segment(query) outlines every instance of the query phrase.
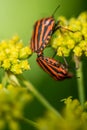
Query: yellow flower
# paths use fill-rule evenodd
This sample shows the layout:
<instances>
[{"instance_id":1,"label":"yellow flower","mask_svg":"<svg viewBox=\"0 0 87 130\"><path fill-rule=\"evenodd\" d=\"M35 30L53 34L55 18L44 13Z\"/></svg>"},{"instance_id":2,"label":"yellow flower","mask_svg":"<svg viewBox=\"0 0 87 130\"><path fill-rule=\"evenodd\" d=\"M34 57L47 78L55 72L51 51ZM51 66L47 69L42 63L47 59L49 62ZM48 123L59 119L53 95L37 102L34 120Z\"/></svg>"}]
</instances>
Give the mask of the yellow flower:
<instances>
[{"instance_id":1,"label":"yellow flower","mask_svg":"<svg viewBox=\"0 0 87 130\"><path fill-rule=\"evenodd\" d=\"M0 91L3 87L2 84L0 84Z\"/></svg>"},{"instance_id":2,"label":"yellow flower","mask_svg":"<svg viewBox=\"0 0 87 130\"><path fill-rule=\"evenodd\" d=\"M30 68L30 67L27 60L22 60L24 61L21 61L20 65L23 70L29 70Z\"/></svg>"},{"instance_id":3,"label":"yellow flower","mask_svg":"<svg viewBox=\"0 0 87 130\"><path fill-rule=\"evenodd\" d=\"M14 46L15 42L15 41L11 39L8 41L9 46L13 44Z\"/></svg>"},{"instance_id":4,"label":"yellow flower","mask_svg":"<svg viewBox=\"0 0 87 130\"><path fill-rule=\"evenodd\" d=\"M84 124L86 124L87 122L87 112L83 112L81 116L81 118ZM87 124L86 126L83 128L87 127Z\"/></svg>"},{"instance_id":5,"label":"yellow flower","mask_svg":"<svg viewBox=\"0 0 87 130\"><path fill-rule=\"evenodd\" d=\"M87 51L84 52L85 56L87 56Z\"/></svg>"},{"instance_id":6,"label":"yellow flower","mask_svg":"<svg viewBox=\"0 0 87 130\"><path fill-rule=\"evenodd\" d=\"M54 39L52 46L53 48L57 49L59 45L60 47L61 43L60 41L59 43L59 38L55 38L57 39Z\"/></svg>"},{"instance_id":7,"label":"yellow flower","mask_svg":"<svg viewBox=\"0 0 87 130\"><path fill-rule=\"evenodd\" d=\"M64 120L60 118L53 113L49 111L44 115L45 116L37 120L38 126L39 124L38 130L44 130L42 129L53 130L79 130L79 129L83 130L87 130L87 112L84 108L84 106L81 106L79 101L76 99L72 100L72 98L70 97L66 99L65 98L64 104L65 102L65 105L63 109L62 116L64 119Z\"/></svg>"},{"instance_id":8,"label":"yellow flower","mask_svg":"<svg viewBox=\"0 0 87 130\"><path fill-rule=\"evenodd\" d=\"M15 64L11 67L11 71L15 74L21 74L22 72L21 65L19 64Z\"/></svg>"},{"instance_id":9,"label":"yellow flower","mask_svg":"<svg viewBox=\"0 0 87 130\"><path fill-rule=\"evenodd\" d=\"M75 18L71 18L69 22L69 28L74 31L80 31L81 29L81 24L80 20L79 20Z\"/></svg>"},{"instance_id":10,"label":"yellow flower","mask_svg":"<svg viewBox=\"0 0 87 130\"><path fill-rule=\"evenodd\" d=\"M18 42L20 39L18 35L16 35L12 37L12 39L14 42Z\"/></svg>"},{"instance_id":11,"label":"yellow flower","mask_svg":"<svg viewBox=\"0 0 87 130\"><path fill-rule=\"evenodd\" d=\"M23 46L23 41L21 40L16 43L16 45L17 43L16 48L20 50L21 49L25 46Z\"/></svg>"},{"instance_id":12,"label":"yellow flower","mask_svg":"<svg viewBox=\"0 0 87 130\"><path fill-rule=\"evenodd\" d=\"M20 130L20 127L18 122L14 120L12 120L9 122L9 126L10 130Z\"/></svg>"},{"instance_id":13,"label":"yellow flower","mask_svg":"<svg viewBox=\"0 0 87 130\"><path fill-rule=\"evenodd\" d=\"M9 57L9 59L11 63L11 65L13 65L19 63L21 61L18 59L13 57Z\"/></svg>"},{"instance_id":14,"label":"yellow flower","mask_svg":"<svg viewBox=\"0 0 87 130\"><path fill-rule=\"evenodd\" d=\"M10 69L11 64L9 59L5 59L3 62L2 67L5 69Z\"/></svg>"},{"instance_id":15,"label":"yellow flower","mask_svg":"<svg viewBox=\"0 0 87 130\"><path fill-rule=\"evenodd\" d=\"M81 13L77 18L72 17L74 18L70 18L68 21L65 17L61 16L59 18L60 22L59 23L60 26L63 26L57 30L53 36L51 42L52 47L56 49L57 50L57 54L58 56L62 56L61 50L64 54L64 56L69 56L69 54L72 54L80 57L83 53L86 57L87 55L87 12L85 12Z\"/></svg>"},{"instance_id":16,"label":"yellow flower","mask_svg":"<svg viewBox=\"0 0 87 130\"><path fill-rule=\"evenodd\" d=\"M72 96L70 96L67 98L61 100L64 101L65 104L70 104L72 101Z\"/></svg>"},{"instance_id":17,"label":"yellow flower","mask_svg":"<svg viewBox=\"0 0 87 130\"><path fill-rule=\"evenodd\" d=\"M2 50L0 53L0 61L4 61L2 60L6 59L6 56L4 51Z\"/></svg>"},{"instance_id":18,"label":"yellow flower","mask_svg":"<svg viewBox=\"0 0 87 130\"><path fill-rule=\"evenodd\" d=\"M82 55L82 51L81 47L77 46L76 46L73 51L76 56L80 57Z\"/></svg>"},{"instance_id":19,"label":"yellow flower","mask_svg":"<svg viewBox=\"0 0 87 130\"><path fill-rule=\"evenodd\" d=\"M30 68L30 67L28 63L29 62L25 60L32 54L30 53L32 53L30 48L27 46L24 47L23 44L22 39L21 41L17 35L15 36L14 36L9 40L2 40L0 44L0 67L1 67L6 70L8 70L15 74L20 74L25 70L31 69Z\"/></svg>"},{"instance_id":20,"label":"yellow flower","mask_svg":"<svg viewBox=\"0 0 87 130\"><path fill-rule=\"evenodd\" d=\"M57 50L57 55L60 56L64 56L62 55L66 56L70 56L69 55L70 50L68 48L64 47L59 47Z\"/></svg>"},{"instance_id":21,"label":"yellow flower","mask_svg":"<svg viewBox=\"0 0 87 130\"><path fill-rule=\"evenodd\" d=\"M0 91L0 129L3 130L4 130L4 127L5 129L7 122L8 124L8 129L11 130L20 130L19 118L23 116L24 112L24 108L29 101L30 101L32 97L31 96L27 90L27 89L21 86L22 87L15 86L11 84L9 84L5 87L7 88L2 89L2 91ZM3 86L1 83L0 85L3 87Z\"/></svg>"},{"instance_id":22,"label":"yellow flower","mask_svg":"<svg viewBox=\"0 0 87 130\"><path fill-rule=\"evenodd\" d=\"M22 48L19 53L19 58L24 58L22 59L28 58L29 54L30 56L31 54L32 53L30 48L26 46L27 47Z\"/></svg>"},{"instance_id":23,"label":"yellow flower","mask_svg":"<svg viewBox=\"0 0 87 130\"><path fill-rule=\"evenodd\" d=\"M64 24L67 25L68 23L67 19L63 16L60 16L58 19L58 21L60 21L59 25L60 23L64 25Z\"/></svg>"},{"instance_id":24,"label":"yellow flower","mask_svg":"<svg viewBox=\"0 0 87 130\"><path fill-rule=\"evenodd\" d=\"M87 12L82 12L78 17L78 18L82 23L87 22Z\"/></svg>"},{"instance_id":25,"label":"yellow flower","mask_svg":"<svg viewBox=\"0 0 87 130\"><path fill-rule=\"evenodd\" d=\"M69 49L73 49L75 45L75 41L73 39L69 39L68 41L67 39L67 46Z\"/></svg>"},{"instance_id":26,"label":"yellow flower","mask_svg":"<svg viewBox=\"0 0 87 130\"><path fill-rule=\"evenodd\" d=\"M82 33L78 31L72 34L71 35L71 36L75 41L77 43L81 41L82 39Z\"/></svg>"},{"instance_id":27,"label":"yellow flower","mask_svg":"<svg viewBox=\"0 0 87 130\"><path fill-rule=\"evenodd\" d=\"M15 47L15 52L14 49L11 49L11 51L10 56L14 58L18 58L18 51Z\"/></svg>"},{"instance_id":28,"label":"yellow flower","mask_svg":"<svg viewBox=\"0 0 87 130\"><path fill-rule=\"evenodd\" d=\"M1 49L4 49L8 47L7 42L6 40L2 40L0 44Z\"/></svg>"},{"instance_id":29,"label":"yellow flower","mask_svg":"<svg viewBox=\"0 0 87 130\"><path fill-rule=\"evenodd\" d=\"M84 40L82 40L79 44L80 48L84 51L87 51L87 42Z\"/></svg>"},{"instance_id":30,"label":"yellow flower","mask_svg":"<svg viewBox=\"0 0 87 130\"><path fill-rule=\"evenodd\" d=\"M83 23L82 26L82 34L85 40L87 41L87 22L85 23Z\"/></svg>"}]
</instances>

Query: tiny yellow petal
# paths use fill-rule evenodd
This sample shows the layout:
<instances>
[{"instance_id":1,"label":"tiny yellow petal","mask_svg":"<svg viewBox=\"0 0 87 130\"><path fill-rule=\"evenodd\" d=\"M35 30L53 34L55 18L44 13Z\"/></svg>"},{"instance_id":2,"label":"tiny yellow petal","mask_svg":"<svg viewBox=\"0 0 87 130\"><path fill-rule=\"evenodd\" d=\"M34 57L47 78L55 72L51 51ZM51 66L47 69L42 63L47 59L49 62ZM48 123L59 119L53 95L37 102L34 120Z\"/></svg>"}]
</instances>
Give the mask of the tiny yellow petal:
<instances>
[{"instance_id":1,"label":"tiny yellow petal","mask_svg":"<svg viewBox=\"0 0 87 130\"><path fill-rule=\"evenodd\" d=\"M85 23L83 23L82 26L82 30L81 30L85 40L87 41L87 22Z\"/></svg>"},{"instance_id":2,"label":"tiny yellow petal","mask_svg":"<svg viewBox=\"0 0 87 130\"><path fill-rule=\"evenodd\" d=\"M11 39L8 41L9 45L11 45L15 44L15 41Z\"/></svg>"},{"instance_id":3,"label":"tiny yellow petal","mask_svg":"<svg viewBox=\"0 0 87 130\"><path fill-rule=\"evenodd\" d=\"M11 65L10 60L9 59L5 59L3 62L2 67L5 69L9 69Z\"/></svg>"},{"instance_id":4,"label":"tiny yellow petal","mask_svg":"<svg viewBox=\"0 0 87 130\"><path fill-rule=\"evenodd\" d=\"M16 58L12 57L9 57L9 59L12 65L15 64L19 63L20 60Z\"/></svg>"},{"instance_id":5,"label":"tiny yellow petal","mask_svg":"<svg viewBox=\"0 0 87 130\"><path fill-rule=\"evenodd\" d=\"M74 19L76 18L71 18L69 22L69 28L74 31L82 30L81 29L81 24L80 20Z\"/></svg>"},{"instance_id":6,"label":"tiny yellow petal","mask_svg":"<svg viewBox=\"0 0 87 130\"><path fill-rule=\"evenodd\" d=\"M63 56L63 55L67 57L68 55L69 57L70 50L65 47L59 47L57 50L57 55L59 56Z\"/></svg>"},{"instance_id":7,"label":"tiny yellow petal","mask_svg":"<svg viewBox=\"0 0 87 130\"><path fill-rule=\"evenodd\" d=\"M56 35L57 37L52 40L52 47L56 49L64 43L64 40L62 36L60 35L57 36L57 33Z\"/></svg>"},{"instance_id":8,"label":"tiny yellow petal","mask_svg":"<svg viewBox=\"0 0 87 130\"><path fill-rule=\"evenodd\" d=\"M18 58L18 49L15 48L10 50L11 52L10 51L10 56L13 58ZM14 49L15 49L15 50L14 51Z\"/></svg>"},{"instance_id":9,"label":"tiny yellow petal","mask_svg":"<svg viewBox=\"0 0 87 130\"><path fill-rule=\"evenodd\" d=\"M87 22L87 12L82 12L79 16L78 18L82 23Z\"/></svg>"},{"instance_id":10,"label":"tiny yellow petal","mask_svg":"<svg viewBox=\"0 0 87 130\"><path fill-rule=\"evenodd\" d=\"M0 44L0 46L4 49L8 47L7 41L3 40L2 40Z\"/></svg>"},{"instance_id":11,"label":"tiny yellow petal","mask_svg":"<svg viewBox=\"0 0 87 130\"><path fill-rule=\"evenodd\" d=\"M20 64L15 64L11 67L11 71L16 74L21 74L22 72L22 70Z\"/></svg>"},{"instance_id":12,"label":"tiny yellow petal","mask_svg":"<svg viewBox=\"0 0 87 130\"><path fill-rule=\"evenodd\" d=\"M31 49L30 48L26 46L27 47L22 48L19 53L19 58L27 58L31 53Z\"/></svg>"},{"instance_id":13,"label":"tiny yellow petal","mask_svg":"<svg viewBox=\"0 0 87 130\"><path fill-rule=\"evenodd\" d=\"M5 53L6 52L2 51L0 53L0 61L2 61L7 58Z\"/></svg>"},{"instance_id":14,"label":"tiny yellow petal","mask_svg":"<svg viewBox=\"0 0 87 130\"><path fill-rule=\"evenodd\" d=\"M67 20L64 16L60 16L58 19L58 22L59 20L61 24L66 25L67 25L68 21Z\"/></svg>"},{"instance_id":15,"label":"tiny yellow petal","mask_svg":"<svg viewBox=\"0 0 87 130\"><path fill-rule=\"evenodd\" d=\"M12 37L12 40L16 42L18 42L20 39L18 35L16 35Z\"/></svg>"},{"instance_id":16,"label":"tiny yellow petal","mask_svg":"<svg viewBox=\"0 0 87 130\"><path fill-rule=\"evenodd\" d=\"M82 49L78 46L76 46L73 51L76 56L78 56L78 57L82 55Z\"/></svg>"},{"instance_id":17,"label":"tiny yellow petal","mask_svg":"<svg viewBox=\"0 0 87 130\"><path fill-rule=\"evenodd\" d=\"M86 50L87 52L87 42L84 40L82 40L79 44L79 45L84 52Z\"/></svg>"},{"instance_id":18,"label":"tiny yellow petal","mask_svg":"<svg viewBox=\"0 0 87 130\"><path fill-rule=\"evenodd\" d=\"M29 70L30 68L29 64L27 60L23 60L25 61L21 61L20 65L23 70Z\"/></svg>"},{"instance_id":19,"label":"tiny yellow petal","mask_svg":"<svg viewBox=\"0 0 87 130\"><path fill-rule=\"evenodd\" d=\"M69 98L63 99L65 104L70 104L72 101L72 96L67 97Z\"/></svg>"},{"instance_id":20,"label":"tiny yellow petal","mask_svg":"<svg viewBox=\"0 0 87 130\"><path fill-rule=\"evenodd\" d=\"M74 42L80 42L81 41L83 37L82 38L82 33L78 31L72 34L71 33L71 37L76 41Z\"/></svg>"},{"instance_id":21,"label":"tiny yellow petal","mask_svg":"<svg viewBox=\"0 0 87 130\"><path fill-rule=\"evenodd\" d=\"M0 84L0 91L3 87L2 84Z\"/></svg>"},{"instance_id":22,"label":"tiny yellow petal","mask_svg":"<svg viewBox=\"0 0 87 130\"><path fill-rule=\"evenodd\" d=\"M13 85L11 84L10 83L7 87L9 91L10 89L10 91L14 89Z\"/></svg>"},{"instance_id":23,"label":"tiny yellow petal","mask_svg":"<svg viewBox=\"0 0 87 130\"><path fill-rule=\"evenodd\" d=\"M18 122L13 120L10 120L9 124L9 128L12 130L20 130L20 127Z\"/></svg>"},{"instance_id":24,"label":"tiny yellow petal","mask_svg":"<svg viewBox=\"0 0 87 130\"><path fill-rule=\"evenodd\" d=\"M23 41L21 40L17 42L16 47L18 49L24 48L23 47Z\"/></svg>"},{"instance_id":25,"label":"tiny yellow petal","mask_svg":"<svg viewBox=\"0 0 87 130\"><path fill-rule=\"evenodd\" d=\"M73 49L75 45L75 41L73 39L69 39L67 42L67 46L69 49Z\"/></svg>"},{"instance_id":26,"label":"tiny yellow petal","mask_svg":"<svg viewBox=\"0 0 87 130\"><path fill-rule=\"evenodd\" d=\"M87 51L84 52L84 53L87 58Z\"/></svg>"}]
</instances>

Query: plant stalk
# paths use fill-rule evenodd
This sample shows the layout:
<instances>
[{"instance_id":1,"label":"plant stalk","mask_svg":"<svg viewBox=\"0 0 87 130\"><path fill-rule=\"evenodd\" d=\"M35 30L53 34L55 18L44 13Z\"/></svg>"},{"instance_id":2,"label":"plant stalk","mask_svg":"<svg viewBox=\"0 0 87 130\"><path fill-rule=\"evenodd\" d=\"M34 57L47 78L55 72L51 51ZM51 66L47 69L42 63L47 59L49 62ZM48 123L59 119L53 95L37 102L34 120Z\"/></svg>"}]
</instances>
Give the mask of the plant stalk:
<instances>
[{"instance_id":1,"label":"plant stalk","mask_svg":"<svg viewBox=\"0 0 87 130\"><path fill-rule=\"evenodd\" d=\"M78 94L81 105L83 105L85 101L85 94L84 87L83 76L82 63L81 61L79 64L79 68L76 72L77 77L78 89Z\"/></svg>"},{"instance_id":2,"label":"plant stalk","mask_svg":"<svg viewBox=\"0 0 87 130\"><path fill-rule=\"evenodd\" d=\"M18 117L17 119L27 123L32 126L36 128L40 127L38 126L40 125L35 122L24 117Z\"/></svg>"},{"instance_id":3,"label":"plant stalk","mask_svg":"<svg viewBox=\"0 0 87 130\"><path fill-rule=\"evenodd\" d=\"M23 80L24 85L26 86L28 90L32 92L35 97L45 106L45 108L51 111L60 118L63 119L59 112L53 107L51 105L43 96L39 93L31 83L25 80Z\"/></svg>"}]
</instances>

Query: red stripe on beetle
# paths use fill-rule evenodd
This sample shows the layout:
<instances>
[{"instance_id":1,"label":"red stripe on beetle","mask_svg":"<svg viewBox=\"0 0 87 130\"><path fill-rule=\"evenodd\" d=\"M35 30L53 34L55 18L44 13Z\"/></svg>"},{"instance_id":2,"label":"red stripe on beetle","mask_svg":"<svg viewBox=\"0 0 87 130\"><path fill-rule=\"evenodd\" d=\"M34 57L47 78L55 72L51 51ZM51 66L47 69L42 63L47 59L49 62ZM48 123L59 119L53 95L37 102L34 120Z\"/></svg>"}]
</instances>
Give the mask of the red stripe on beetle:
<instances>
[{"instance_id":1,"label":"red stripe on beetle","mask_svg":"<svg viewBox=\"0 0 87 130\"><path fill-rule=\"evenodd\" d=\"M41 51L42 52L46 46L49 42L49 41L51 38L52 32L54 28L55 24L55 21L53 17L47 17L49 18L44 18L40 20L39 20L35 23L34 28L33 34L31 40L31 44L30 42L32 51L37 53Z\"/></svg>"},{"instance_id":2,"label":"red stripe on beetle","mask_svg":"<svg viewBox=\"0 0 87 130\"><path fill-rule=\"evenodd\" d=\"M42 69L50 75L53 79L61 81L60 80L68 79L66 78L72 78L73 76L74 75L70 72L69 72L67 67L58 61L57 61L52 58L47 58L43 56L39 56L37 59L37 62Z\"/></svg>"}]
</instances>

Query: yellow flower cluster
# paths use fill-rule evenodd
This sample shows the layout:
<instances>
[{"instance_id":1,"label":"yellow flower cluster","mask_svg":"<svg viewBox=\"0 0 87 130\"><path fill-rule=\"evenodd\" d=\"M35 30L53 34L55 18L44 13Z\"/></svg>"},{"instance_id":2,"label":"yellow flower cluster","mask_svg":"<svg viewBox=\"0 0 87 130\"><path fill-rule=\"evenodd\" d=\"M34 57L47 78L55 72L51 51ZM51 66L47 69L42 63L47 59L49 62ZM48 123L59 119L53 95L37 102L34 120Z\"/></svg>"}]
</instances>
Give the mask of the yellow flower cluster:
<instances>
[{"instance_id":1,"label":"yellow flower cluster","mask_svg":"<svg viewBox=\"0 0 87 130\"><path fill-rule=\"evenodd\" d=\"M84 105L84 107L82 107L77 99L72 100L70 96L69 98L68 98L63 102L65 102L65 106L63 112L63 118L65 119L61 119L59 118L51 112L46 113L46 115L42 118L38 119L37 124L38 122L39 127L38 130L44 130L42 129L46 130L44 129L49 130L87 130L87 101Z\"/></svg>"},{"instance_id":2,"label":"yellow flower cluster","mask_svg":"<svg viewBox=\"0 0 87 130\"><path fill-rule=\"evenodd\" d=\"M24 47L23 44L24 43L20 40L18 36L15 36L13 37L9 40L2 40L0 43L0 66L2 69L3 67L5 71L6 70L10 71L15 74L20 74L25 70L29 70L30 68L29 64L28 63L27 59L31 54L32 53L30 48L28 46Z\"/></svg>"},{"instance_id":3,"label":"yellow flower cluster","mask_svg":"<svg viewBox=\"0 0 87 130\"><path fill-rule=\"evenodd\" d=\"M68 20L64 17L62 16L57 19L60 21L60 26L62 26L61 28L57 30L55 34L54 34L52 39L51 41L52 47L56 49L57 50L57 54L58 56L62 56L63 53L65 57L66 56L70 56L69 55L72 51L74 55L78 57L82 56L83 55L87 56L87 12L85 12L81 13L77 18L72 18L69 20Z\"/></svg>"},{"instance_id":4,"label":"yellow flower cluster","mask_svg":"<svg viewBox=\"0 0 87 130\"><path fill-rule=\"evenodd\" d=\"M23 110L26 104L30 101L32 97L29 93L26 88L14 86L10 84L6 86L8 87L7 88L3 88L2 84L0 84L0 130L4 130L7 125L9 128L9 130L20 130L20 125L18 121L19 120L20 120L23 115L23 111L25 110Z\"/></svg>"}]
</instances>

